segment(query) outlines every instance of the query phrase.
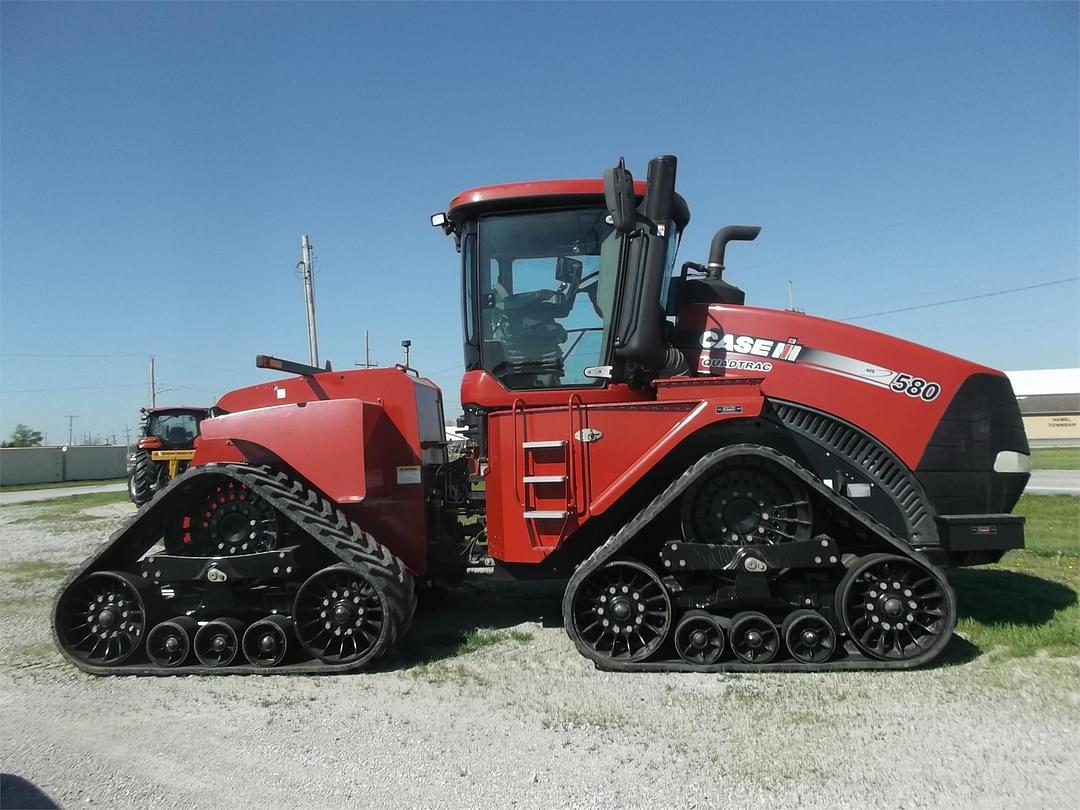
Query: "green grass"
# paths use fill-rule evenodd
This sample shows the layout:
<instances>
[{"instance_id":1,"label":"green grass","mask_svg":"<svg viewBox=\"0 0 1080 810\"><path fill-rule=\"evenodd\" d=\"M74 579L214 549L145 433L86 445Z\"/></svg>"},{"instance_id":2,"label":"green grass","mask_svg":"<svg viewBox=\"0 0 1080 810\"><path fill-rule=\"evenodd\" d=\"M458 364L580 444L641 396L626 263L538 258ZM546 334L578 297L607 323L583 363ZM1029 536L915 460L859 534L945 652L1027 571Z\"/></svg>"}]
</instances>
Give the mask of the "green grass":
<instances>
[{"instance_id":1,"label":"green grass","mask_svg":"<svg viewBox=\"0 0 1080 810\"><path fill-rule=\"evenodd\" d=\"M1048 469L1067 470L1080 470L1080 447L1054 447L1052 448L1033 448L1031 455L1033 469L1042 470Z\"/></svg>"},{"instance_id":2,"label":"green grass","mask_svg":"<svg viewBox=\"0 0 1080 810\"><path fill-rule=\"evenodd\" d=\"M62 528L98 522L104 518L88 514L84 510L100 506L128 502L127 491L117 492L93 493L63 496L39 502L0 505L0 509L24 512L11 520L10 524L43 524L56 528Z\"/></svg>"},{"instance_id":3,"label":"green grass","mask_svg":"<svg viewBox=\"0 0 1080 810\"><path fill-rule=\"evenodd\" d=\"M529 631L480 628L469 631L463 637L443 644L427 645L414 651L419 655L420 663L411 670L412 675L434 684L453 683L460 686L475 685L483 686L488 683L482 675L472 670L461 658L487 648L512 641L523 645L532 641L534 635Z\"/></svg>"},{"instance_id":4,"label":"green grass","mask_svg":"<svg viewBox=\"0 0 1080 810\"><path fill-rule=\"evenodd\" d=\"M37 490L67 488L75 487L104 485L126 483L127 478L113 478L109 479L94 479L90 480L29 484L9 485L0 487L0 492L13 492Z\"/></svg>"},{"instance_id":5,"label":"green grass","mask_svg":"<svg viewBox=\"0 0 1080 810\"><path fill-rule=\"evenodd\" d=\"M64 576L71 571L73 566L69 563L50 560L40 560L30 559L3 564L2 571L6 579L15 584L22 584L44 580L54 580L58 582Z\"/></svg>"},{"instance_id":6,"label":"green grass","mask_svg":"<svg viewBox=\"0 0 1080 810\"><path fill-rule=\"evenodd\" d=\"M1080 649L1080 498L1068 496L1040 496L1024 495L1014 511L1026 517L1026 549L1008 552L999 564L949 571L949 578L958 596L960 617L956 631L984 653L1004 657L1021 657L1044 653L1052 655L1076 655Z\"/></svg>"}]
</instances>

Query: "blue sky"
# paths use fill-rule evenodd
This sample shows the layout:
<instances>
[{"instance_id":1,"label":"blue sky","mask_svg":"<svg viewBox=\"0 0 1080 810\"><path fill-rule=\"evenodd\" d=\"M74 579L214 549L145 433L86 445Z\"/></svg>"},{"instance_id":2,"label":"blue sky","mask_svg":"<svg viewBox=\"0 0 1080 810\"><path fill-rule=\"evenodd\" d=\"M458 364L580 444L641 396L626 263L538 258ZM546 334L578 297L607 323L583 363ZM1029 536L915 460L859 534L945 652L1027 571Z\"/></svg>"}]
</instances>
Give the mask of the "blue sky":
<instances>
[{"instance_id":1,"label":"blue sky","mask_svg":"<svg viewBox=\"0 0 1080 810\"><path fill-rule=\"evenodd\" d=\"M23 422L66 442L68 413L77 415L74 432L121 436L147 398L147 357L156 353L161 403L210 403L225 390L269 378L252 366L257 352L307 360L303 288L294 272L302 232L311 234L319 264L315 285L321 355L341 369L363 359L363 330L370 329L374 357L384 365L399 360L401 338L412 339L414 364L441 383L452 415L461 371L457 255L426 219L463 188L488 183L552 177L597 176L622 154L638 174L655 153L680 156L679 186L693 214L679 259L703 259L714 228L734 222L762 224L758 242L730 249L728 278L746 289L748 304L783 307L791 279L798 306L823 317L846 318L1078 277L1078 16L1076 3L842 4L59 4L5 2L0 8L0 260L0 434ZM1075 280L1003 295L861 319L860 323L1007 370L1080 364L1080 287Z\"/></svg>"}]
</instances>

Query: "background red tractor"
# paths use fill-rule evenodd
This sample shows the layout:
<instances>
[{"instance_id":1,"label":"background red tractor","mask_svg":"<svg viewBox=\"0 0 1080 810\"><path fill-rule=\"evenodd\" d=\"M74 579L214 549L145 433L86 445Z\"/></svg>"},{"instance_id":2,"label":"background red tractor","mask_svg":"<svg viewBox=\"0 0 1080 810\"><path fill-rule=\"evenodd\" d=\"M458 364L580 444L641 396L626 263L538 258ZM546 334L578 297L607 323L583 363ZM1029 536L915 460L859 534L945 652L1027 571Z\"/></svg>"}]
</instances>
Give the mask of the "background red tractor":
<instances>
[{"instance_id":1,"label":"background red tractor","mask_svg":"<svg viewBox=\"0 0 1080 810\"><path fill-rule=\"evenodd\" d=\"M199 425L209 414L209 409L194 407L141 408L142 419L140 435L128 475L128 491L130 500L138 506L147 503L161 487L186 468L194 454L194 442L199 433Z\"/></svg>"},{"instance_id":2,"label":"background red tractor","mask_svg":"<svg viewBox=\"0 0 1080 810\"><path fill-rule=\"evenodd\" d=\"M706 261L675 263L690 209L675 189L675 157L651 160L646 182L634 181L621 162L600 180L548 181L476 188L460 194L431 222L453 238L461 256L465 371L460 388L467 452L448 459L441 390L409 367L335 372L260 355L257 364L292 376L226 393L202 425L191 466L75 572L58 595L53 624L59 647L71 663L97 674L351 671L369 666L408 632L419 588L440 588L460 578L471 561L488 557L509 576L562 578L564 627L577 649L600 667L619 670L745 671L909 668L932 662L950 641L958 610L944 567L992 561L1023 544L1023 518L1009 514L1028 480L1029 450L1010 382L998 371L856 326L792 312L746 307L742 291L723 280L726 246L757 237L757 227L723 227L713 236Z\"/></svg>"}]
</instances>

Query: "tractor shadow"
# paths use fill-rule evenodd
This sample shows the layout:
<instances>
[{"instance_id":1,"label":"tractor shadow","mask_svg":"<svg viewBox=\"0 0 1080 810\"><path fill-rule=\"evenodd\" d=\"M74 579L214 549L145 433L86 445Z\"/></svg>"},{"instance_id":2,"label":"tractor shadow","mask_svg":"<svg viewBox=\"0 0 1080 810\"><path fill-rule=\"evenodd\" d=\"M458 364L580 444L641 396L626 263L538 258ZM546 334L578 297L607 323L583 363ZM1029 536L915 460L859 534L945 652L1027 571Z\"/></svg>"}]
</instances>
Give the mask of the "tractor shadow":
<instances>
[{"instance_id":1,"label":"tractor shadow","mask_svg":"<svg viewBox=\"0 0 1080 810\"><path fill-rule=\"evenodd\" d=\"M488 574L470 574L462 585L455 588L440 604L421 604L408 634L378 669L399 670L454 657L470 650L478 633L504 631L526 623L538 623L545 627L562 628L561 600L565 586L564 580L518 581L498 579ZM1031 628L1050 623L1058 612L1078 602L1075 590L1059 583L1028 574L998 570L972 569L951 569L946 573L958 599L958 613L961 620L969 618L986 625L1014 625ZM975 660L983 654L981 647L955 635L946 650L930 667L961 665Z\"/></svg>"},{"instance_id":2,"label":"tractor shadow","mask_svg":"<svg viewBox=\"0 0 1080 810\"><path fill-rule=\"evenodd\" d=\"M538 623L545 627L562 628L561 600L565 587L565 580L547 580L531 582L500 580L485 574L470 574L462 585L457 586L442 600L421 601L408 634L398 645L393 656L385 661L385 669L397 670L451 658L468 651L479 633L505 631L525 623Z\"/></svg>"},{"instance_id":3,"label":"tractor shadow","mask_svg":"<svg viewBox=\"0 0 1080 810\"><path fill-rule=\"evenodd\" d=\"M1011 625L1033 628L1050 623L1058 612L1076 604L1078 600L1076 591L1069 587L1041 577L1010 571L967 568L947 570L947 577L957 596L959 620L970 619L986 625ZM952 642L938 661L941 665L963 664L978 658L983 652L978 646L955 635Z\"/></svg>"}]
</instances>

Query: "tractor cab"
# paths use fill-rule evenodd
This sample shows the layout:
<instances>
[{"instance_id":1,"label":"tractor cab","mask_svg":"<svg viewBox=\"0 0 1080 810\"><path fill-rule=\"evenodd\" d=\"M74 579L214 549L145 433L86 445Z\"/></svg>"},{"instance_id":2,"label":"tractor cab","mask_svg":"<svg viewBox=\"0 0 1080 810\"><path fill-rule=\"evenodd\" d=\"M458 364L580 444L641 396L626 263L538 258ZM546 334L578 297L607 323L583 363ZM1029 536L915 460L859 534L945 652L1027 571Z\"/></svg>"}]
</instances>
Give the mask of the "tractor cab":
<instances>
[{"instance_id":1,"label":"tractor cab","mask_svg":"<svg viewBox=\"0 0 1080 810\"><path fill-rule=\"evenodd\" d=\"M209 415L206 408L189 407L143 408L143 426L142 435L139 441L139 447L145 449L192 449L195 438L199 435L199 423Z\"/></svg>"},{"instance_id":2,"label":"tractor cab","mask_svg":"<svg viewBox=\"0 0 1080 810\"><path fill-rule=\"evenodd\" d=\"M676 159L664 155L650 162L647 181L635 181L622 163L605 172L604 179L532 182L475 188L454 197L447 212L433 215L432 224L453 235L462 258L466 381L464 403L509 405L519 392L606 388L618 383L646 398L651 380L686 372L686 358L674 339L673 318L685 304L743 304L743 291L722 280L724 248L729 241L755 239L759 228L744 226L723 227L713 238L708 263L687 262L676 271L676 252L690 216L686 201L674 191ZM541 404L552 397L524 395L525 404ZM615 400L627 396L612 390Z\"/></svg>"},{"instance_id":3,"label":"tractor cab","mask_svg":"<svg viewBox=\"0 0 1080 810\"><path fill-rule=\"evenodd\" d=\"M200 423L210 415L210 409L198 407L163 407L159 408L141 408L142 427L136 453L131 457L128 478L128 492L130 500L139 507L146 503L173 478L186 469L194 455L194 443L200 432Z\"/></svg>"},{"instance_id":4,"label":"tractor cab","mask_svg":"<svg viewBox=\"0 0 1080 810\"><path fill-rule=\"evenodd\" d=\"M536 182L477 188L456 196L446 214L437 214L431 221L454 235L462 257L463 307L466 371L485 372L507 391L602 387L617 376L612 369L623 370L618 355L640 319L638 300L648 296L647 315L653 330L659 330L667 307L667 284L660 284L660 276L671 277L680 234L690 218L685 201L669 189L667 220L655 245L660 260L655 283L645 291L625 268L629 256L626 234L618 232L605 198L604 182L598 179ZM630 192L636 205L647 197L647 183L631 181Z\"/></svg>"}]
</instances>

